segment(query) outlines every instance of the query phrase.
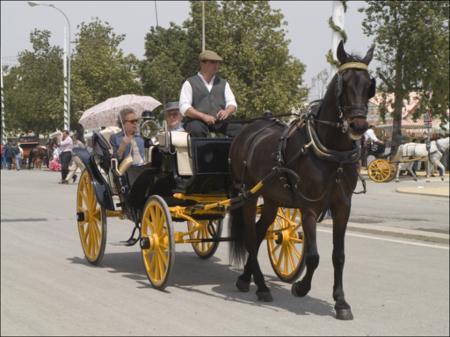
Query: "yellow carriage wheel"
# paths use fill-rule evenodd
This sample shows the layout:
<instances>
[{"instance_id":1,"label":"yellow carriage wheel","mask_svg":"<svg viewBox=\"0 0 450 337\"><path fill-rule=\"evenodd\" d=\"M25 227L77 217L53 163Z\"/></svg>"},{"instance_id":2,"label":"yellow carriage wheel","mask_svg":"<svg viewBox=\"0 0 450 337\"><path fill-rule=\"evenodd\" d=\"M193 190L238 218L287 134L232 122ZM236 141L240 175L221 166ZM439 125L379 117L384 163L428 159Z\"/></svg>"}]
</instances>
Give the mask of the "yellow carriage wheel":
<instances>
[{"instance_id":1,"label":"yellow carriage wheel","mask_svg":"<svg viewBox=\"0 0 450 337\"><path fill-rule=\"evenodd\" d=\"M202 226L196 229L193 233L190 234L190 239L205 239L220 238L222 231L222 219L218 219L214 220L206 220L196 221ZM195 252L200 258L205 259L212 257L215 253L219 245L219 242L200 242L191 244ZM187 223L189 232L196 225L189 221Z\"/></svg>"},{"instance_id":2,"label":"yellow carriage wheel","mask_svg":"<svg viewBox=\"0 0 450 337\"><path fill-rule=\"evenodd\" d=\"M390 163L391 173L389 177L388 178L387 182L388 182L394 179L395 176L397 171L397 165Z\"/></svg>"},{"instance_id":3,"label":"yellow carriage wheel","mask_svg":"<svg viewBox=\"0 0 450 337\"><path fill-rule=\"evenodd\" d=\"M174 234L171 216L166 202L160 196L151 196L146 203L143 214L141 224L141 252L147 276L153 287L160 289L164 289L167 284L171 270L173 266L175 257L175 251Z\"/></svg>"},{"instance_id":4,"label":"yellow carriage wheel","mask_svg":"<svg viewBox=\"0 0 450 337\"><path fill-rule=\"evenodd\" d=\"M299 209L279 208L274 223L270 226L266 237L269 257L271 264L275 272L282 281L287 282L295 281L302 273L304 266L304 238L302 226L301 213Z\"/></svg>"},{"instance_id":5,"label":"yellow carriage wheel","mask_svg":"<svg viewBox=\"0 0 450 337\"><path fill-rule=\"evenodd\" d=\"M96 265L100 263L103 257L105 251L107 230L106 215L105 209L98 204L93 186L92 181L87 170L84 170L79 180L77 194L77 215L78 229L82 247L86 258L90 263Z\"/></svg>"},{"instance_id":6,"label":"yellow carriage wheel","mask_svg":"<svg viewBox=\"0 0 450 337\"><path fill-rule=\"evenodd\" d=\"M392 165L385 159L376 159L371 162L368 166L368 174L370 179L374 181L379 183L382 182L386 182L393 178L394 175Z\"/></svg>"}]
</instances>

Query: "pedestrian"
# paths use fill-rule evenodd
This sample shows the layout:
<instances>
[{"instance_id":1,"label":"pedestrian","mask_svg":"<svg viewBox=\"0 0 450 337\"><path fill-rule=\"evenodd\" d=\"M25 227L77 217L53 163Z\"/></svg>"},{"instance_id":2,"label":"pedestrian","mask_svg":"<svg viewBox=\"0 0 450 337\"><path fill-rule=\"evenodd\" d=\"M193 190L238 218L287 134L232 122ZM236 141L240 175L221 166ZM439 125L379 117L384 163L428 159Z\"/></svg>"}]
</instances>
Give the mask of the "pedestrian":
<instances>
[{"instance_id":1,"label":"pedestrian","mask_svg":"<svg viewBox=\"0 0 450 337\"><path fill-rule=\"evenodd\" d=\"M22 154L21 149L18 143L14 141L12 145L10 154L11 158L11 162L14 162L16 170L19 171L21 167Z\"/></svg>"},{"instance_id":2,"label":"pedestrian","mask_svg":"<svg viewBox=\"0 0 450 337\"><path fill-rule=\"evenodd\" d=\"M71 181L69 180L72 179L72 183L76 183L75 182L77 178L76 172L79 168L81 173L83 171L85 167L83 163L79 157L75 155L72 155L72 159L71 163L69 167L69 172L65 180L67 184ZM78 148L86 148L86 147L82 141L77 137L76 137L74 142L73 143L73 149Z\"/></svg>"},{"instance_id":3,"label":"pedestrian","mask_svg":"<svg viewBox=\"0 0 450 337\"><path fill-rule=\"evenodd\" d=\"M7 164L5 155L6 145L7 144L0 144L1 150L1 168L3 169L7 168Z\"/></svg>"},{"instance_id":4,"label":"pedestrian","mask_svg":"<svg viewBox=\"0 0 450 337\"><path fill-rule=\"evenodd\" d=\"M61 152L59 158L60 158L61 168L61 179L60 183L63 184L67 184L66 178L68 174L69 170L69 166L72 158L72 154L73 142L68 130L64 130L62 135L62 139L59 146L60 152Z\"/></svg>"},{"instance_id":5,"label":"pedestrian","mask_svg":"<svg viewBox=\"0 0 450 337\"><path fill-rule=\"evenodd\" d=\"M52 154L51 158L52 158L49 163L49 169L53 171L59 171L61 170L61 166L59 158L60 152L60 151L57 144L55 143L53 143L51 152Z\"/></svg>"},{"instance_id":6,"label":"pedestrian","mask_svg":"<svg viewBox=\"0 0 450 337\"><path fill-rule=\"evenodd\" d=\"M210 132L219 132L224 134L229 137L233 137L240 131L240 125L228 123L230 118L237 108L236 100L228 82L217 75L222 58L216 52L209 50L205 50L199 54L199 65L200 69L197 74L189 78L183 83L180 94L179 105L180 113L184 116L183 123L183 127L193 137L207 137Z\"/></svg>"},{"instance_id":7,"label":"pedestrian","mask_svg":"<svg viewBox=\"0 0 450 337\"><path fill-rule=\"evenodd\" d=\"M12 159L14 155L12 152L12 148L11 143L9 140L5 146L4 155L6 164L6 168L9 170L11 169L12 161Z\"/></svg>"}]
</instances>

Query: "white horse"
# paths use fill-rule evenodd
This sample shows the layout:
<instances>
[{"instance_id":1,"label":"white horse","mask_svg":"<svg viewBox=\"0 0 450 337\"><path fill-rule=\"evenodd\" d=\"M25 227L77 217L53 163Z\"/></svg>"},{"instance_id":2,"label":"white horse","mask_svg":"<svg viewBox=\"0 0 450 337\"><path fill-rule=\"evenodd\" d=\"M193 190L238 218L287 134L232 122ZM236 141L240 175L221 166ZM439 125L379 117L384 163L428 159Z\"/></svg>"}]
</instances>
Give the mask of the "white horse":
<instances>
[{"instance_id":1,"label":"white horse","mask_svg":"<svg viewBox=\"0 0 450 337\"><path fill-rule=\"evenodd\" d=\"M417 177L413 171L412 168L414 161L428 161L428 152L425 144L421 143L407 143L399 146L396 155L393 157L392 162L398 162L396 177L396 182L399 182L399 175L401 170L408 170L416 181ZM449 148L449 137L430 142L430 160L433 165L438 168L441 180L444 180L445 169L444 165L440 161L444 152Z\"/></svg>"}]
</instances>

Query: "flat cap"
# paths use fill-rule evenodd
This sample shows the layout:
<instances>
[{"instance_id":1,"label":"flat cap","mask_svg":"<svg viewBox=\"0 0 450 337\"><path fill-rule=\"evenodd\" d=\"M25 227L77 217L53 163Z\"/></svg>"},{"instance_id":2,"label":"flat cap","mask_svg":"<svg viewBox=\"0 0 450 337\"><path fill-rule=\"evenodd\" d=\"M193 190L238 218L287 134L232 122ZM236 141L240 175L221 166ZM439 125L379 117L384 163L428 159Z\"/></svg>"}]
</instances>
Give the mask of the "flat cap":
<instances>
[{"instance_id":1,"label":"flat cap","mask_svg":"<svg viewBox=\"0 0 450 337\"><path fill-rule=\"evenodd\" d=\"M167 112L173 110L178 110L179 108L179 102L177 101L171 101L173 102L169 102L164 105L164 112Z\"/></svg>"},{"instance_id":2,"label":"flat cap","mask_svg":"<svg viewBox=\"0 0 450 337\"><path fill-rule=\"evenodd\" d=\"M223 61L223 60L216 52L209 50L205 50L199 54L199 60L202 61L208 60L215 61Z\"/></svg>"}]
</instances>

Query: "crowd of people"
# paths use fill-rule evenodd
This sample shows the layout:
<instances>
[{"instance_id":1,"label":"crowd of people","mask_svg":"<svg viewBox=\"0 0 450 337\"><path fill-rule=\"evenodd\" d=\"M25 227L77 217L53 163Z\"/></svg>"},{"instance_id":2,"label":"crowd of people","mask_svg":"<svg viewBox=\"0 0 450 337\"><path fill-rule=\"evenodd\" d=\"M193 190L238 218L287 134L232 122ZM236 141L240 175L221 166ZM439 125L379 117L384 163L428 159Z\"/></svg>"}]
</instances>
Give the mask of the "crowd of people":
<instances>
[{"instance_id":1,"label":"crowd of people","mask_svg":"<svg viewBox=\"0 0 450 337\"><path fill-rule=\"evenodd\" d=\"M6 169L10 170L15 168L18 172L21 168L21 165L23 157L23 150L18 142L14 141L12 142L8 141L5 145L1 144L1 163L2 169Z\"/></svg>"}]
</instances>

